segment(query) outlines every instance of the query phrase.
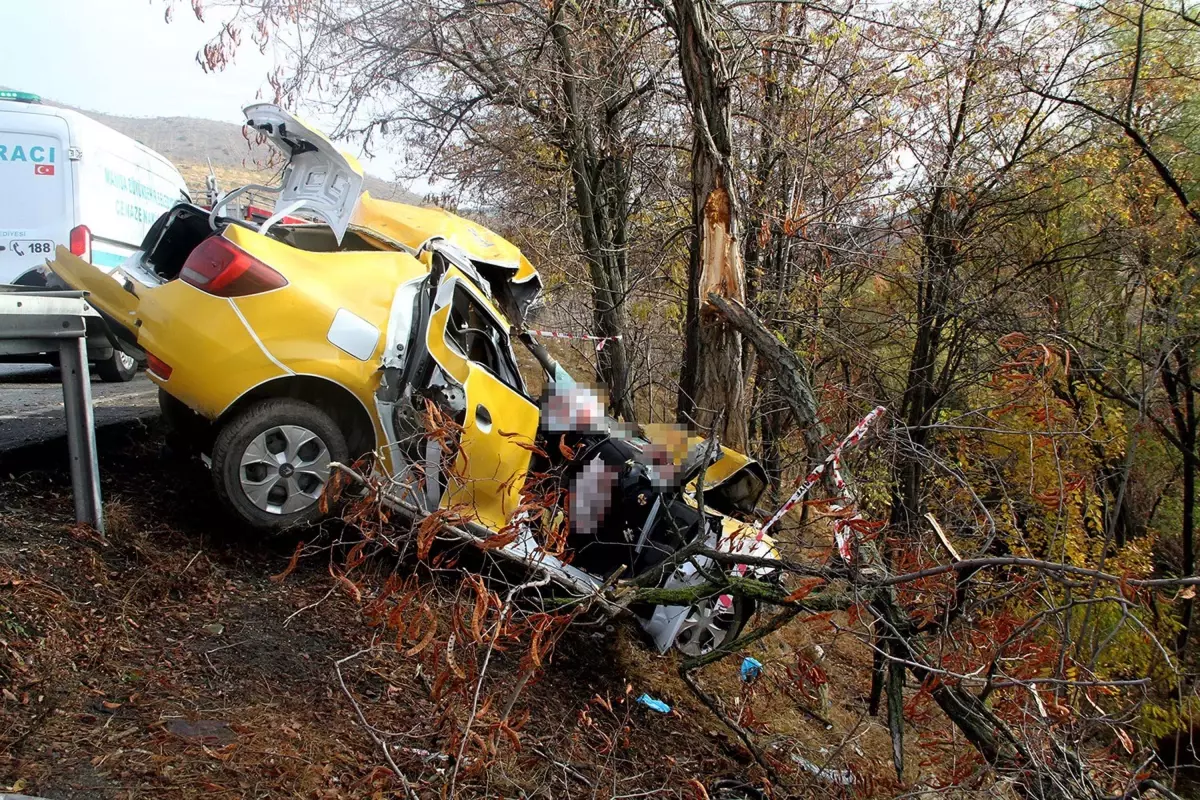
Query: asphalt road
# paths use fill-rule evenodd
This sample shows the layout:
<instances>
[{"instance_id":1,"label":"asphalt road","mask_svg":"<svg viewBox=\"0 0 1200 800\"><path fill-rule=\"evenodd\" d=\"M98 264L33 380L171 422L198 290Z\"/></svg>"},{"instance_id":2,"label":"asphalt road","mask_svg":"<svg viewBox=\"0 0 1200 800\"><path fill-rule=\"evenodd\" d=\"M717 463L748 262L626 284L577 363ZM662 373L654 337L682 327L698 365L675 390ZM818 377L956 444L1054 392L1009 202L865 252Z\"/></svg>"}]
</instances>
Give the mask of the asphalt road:
<instances>
[{"instance_id":1,"label":"asphalt road","mask_svg":"<svg viewBox=\"0 0 1200 800\"><path fill-rule=\"evenodd\" d=\"M57 366L0 364L0 452L64 436L66 431L61 386ZM158 414L157 388L140 372L133 380L127 383L105 383L93 375L91 387L96 427L151 416Z\"/></svg>"}]
</instances>

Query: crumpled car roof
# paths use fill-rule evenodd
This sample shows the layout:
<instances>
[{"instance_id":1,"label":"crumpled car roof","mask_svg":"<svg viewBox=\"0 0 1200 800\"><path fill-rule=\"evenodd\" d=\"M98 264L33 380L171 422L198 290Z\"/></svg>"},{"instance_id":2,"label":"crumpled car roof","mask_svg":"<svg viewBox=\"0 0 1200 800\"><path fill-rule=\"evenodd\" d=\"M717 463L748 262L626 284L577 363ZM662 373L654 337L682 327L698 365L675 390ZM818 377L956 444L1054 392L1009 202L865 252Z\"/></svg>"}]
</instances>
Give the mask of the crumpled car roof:
<instances>
[{"instance_id":1,"label":"crumpled car roof","mask_svg":"<svg viewBox=\"0 0 1200 800\"><path fill-rule=\"evenodd\" d=\"M472 260L511 272L511 281L519 285L539 276L537 271L514 244L479 224L439 208L430 206L418 206L373 198L369 192L363 192L350 223L352 227L375 233L386 239L416 251L430 239L442 238L466 253Z\"/></svg>"}]
</instances>

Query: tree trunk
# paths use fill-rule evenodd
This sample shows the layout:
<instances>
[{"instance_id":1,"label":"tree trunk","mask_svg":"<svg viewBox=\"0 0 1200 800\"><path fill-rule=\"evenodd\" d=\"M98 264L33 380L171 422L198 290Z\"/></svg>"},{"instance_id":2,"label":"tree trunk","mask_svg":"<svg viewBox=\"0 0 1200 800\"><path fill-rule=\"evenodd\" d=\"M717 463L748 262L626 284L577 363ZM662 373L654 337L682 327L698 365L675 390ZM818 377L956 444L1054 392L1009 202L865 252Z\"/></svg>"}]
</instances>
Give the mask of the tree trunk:
<instances>
[{"instance_id":1,"label":"tree trunk","mask_svg":"<svg viewBox=\"0 0 1200 800\"><path fill-rule=\"evenodd\" d=\"M906 425L908 438L906 450L901 456L892 508L891 523L896 530L903 530L920 517L925 465L928 459L925 450L928 444L929 426L941 399L934 383L934 374L941 347L941 338L946 319L946 305L948 301L947 279L953 268L952 227L948 222L949 213L940 208L941 194L939 190L923 224L922 237L923 252L920 278L918 282L917 329L899 415Z\"/></svg>"},{"instance_id":2,"label":"tree trunk","mask_svg":"<svg viewBox=\"0 0 1200 800\"><path fill-rule=\"evenodd\" d=\"M713 30L714 18L709 0L674 0L672 18L678 40L681 73L692 110L693 133L691 174L693 235L689 256L685 352L681 366L677 416L681 422L691 422L704 429L716 428L724 444L743 451L747 443L747 410L742 365L742 335L709 305L706 299L711 293L740 302L744 300L744 273L739 242L738 200L732 184L730 100L731 83Z\"/></svg>"},{"instance_id":3,"label":"tree trunk","mask_svg":"<svg viewBox=\"0 0 1200 800\"><path fill-rule=\"evenodd\" d=\"M1196 473L1195 459L1184 457L1183 469L1182 558L1181 572L1183 576L1192 576L1195 571L1194 538ZM1178 637L1177 650L1181 653L1185 650L1189 637L1193 613L1194 601L1191 597L1183 600L1181 611L1181 630ZM1195 453L1195 442L1190 442L1190 447Z\"/></svg>"},{"instance_id":4,"label":"tree trunk","mask_svg":"<svg viewBox=\"0 0 1200 800\"><path fill-rule=\"evenodd\" d=\"M624 216L627 212L626 194L628 189L618 163L599 157L593 140L594 132L581 110L575 78L575 63L569 28L562 20L563 8L559 5L552 33L562 72L563 112L561 146L570 164L575 205L585 257L592 286L593 310L593 335L608 338L597 357L599 378L609 387L611 409L614 416L635 421L629 362L624 338L626 332L624 305L627 283L625 264Z\"/></svg>"},{"instance_id":5,"label":"tree trunk","mask_svg":"<svg viewBox=\"0 0 1200 800\"><path fill-rule=\"evenodd\" d=\"M1167 398L1181 453L1183 474L1182 487L1181 573L1183 577L1191 577L1196 570L1194 547L1195 506L1198 428L1190 357L1185 348L1176 346L1174 353L1161 364L1160 376ZM1182 653L1188 643L1193 614L1194 598L1183 598L1180 608L1181 628L1177 641L1177 651Z\"/></svg>"}]
</instances>

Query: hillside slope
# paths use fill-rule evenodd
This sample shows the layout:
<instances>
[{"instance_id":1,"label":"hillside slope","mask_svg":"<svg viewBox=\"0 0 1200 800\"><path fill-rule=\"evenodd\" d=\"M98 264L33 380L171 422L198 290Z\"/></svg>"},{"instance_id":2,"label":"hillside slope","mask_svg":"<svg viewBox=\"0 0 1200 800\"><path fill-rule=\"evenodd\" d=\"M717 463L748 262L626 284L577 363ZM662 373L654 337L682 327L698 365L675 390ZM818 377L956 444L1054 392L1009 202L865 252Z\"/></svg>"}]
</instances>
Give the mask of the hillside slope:
<instances>
[{"instance_id":1,"label":"hillside slope","mask_svg":"<svg viewBox=\"0 0 1200 800\"><path fill-rule=\"evenodd\" d=\"M192 117L126 117L78 108L43 99L44 103L76 110L142 143L171 160L184 176L194 196L201 196L210 167L217 176L222 189L228 190L249 182L271 184L279 169L278 157L272 159L273 149L267 144L254 145L244 134L242 125ZM376 198L411 203L421 203L420 198L395 181L367 175L363 187Z\"/></svg>"},{"instance_id":2,"label":"hillside slope","mask_svg":"<svg viewBox=\"0 0 1200 800\"><path fill-rule=\"evenodd\" d=\"M489 698L479 710L477 743L494 743L486 761L472 750L459 771L448 768L473 684L457 680L446 664L488 671L498 707L522 681L524 644L507 641L483 667L469 643L459 643L456 663L446 656L391 647L372 611L388 599L375 591L393 573L423 592L415 604L443 638L475 608L458 604L455 575L438 577L390 553L377 553L354 574L365 586L367 605L333 586L336 540L360 535L331 521L305 557L287 566L295 541L265 542L215 512L202 464L162 457L162 424L105 428L100 448L108 530L103 539L72 523L68 468L55 449L0 454L0 469L12 477L0 486L0 676L0 788L67 800L123 800L150 797L192 798L301 797L333 800L404 796L373 737L359 726L354 708L390 737L392 756L422 798L447 794L452 771L458 775L456 797L680 797L683 789L730 777L761 785L764 776L748 753L679 680L674 661L650 652L630 625L572 627L559 640L538 676L515 694L514 726L501 731ZM851 763L863 780L890 791L886 728L863 718L858 696L870 678L854 666L870 663L870 653L845 637L830 653L834 704L820 712L778 714L740 678L732 661L705 670L705 685L724 705L785 732L788 745L823 763ZM765 666L765 681L788 681L787 650L772 641L749 649ZM829 798L831 789L781 760L792 798ZM661 715L631 700L644 691L670 704L673 713Z\"/></svg>"}]
</instances>

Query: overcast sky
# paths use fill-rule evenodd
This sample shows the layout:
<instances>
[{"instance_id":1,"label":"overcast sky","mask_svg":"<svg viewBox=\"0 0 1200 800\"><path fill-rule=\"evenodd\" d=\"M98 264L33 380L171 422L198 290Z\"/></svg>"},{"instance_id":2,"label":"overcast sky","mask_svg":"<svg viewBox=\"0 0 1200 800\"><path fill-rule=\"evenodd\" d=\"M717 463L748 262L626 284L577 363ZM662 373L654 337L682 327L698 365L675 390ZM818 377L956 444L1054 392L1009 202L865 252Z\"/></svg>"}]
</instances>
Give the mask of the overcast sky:
<instances>
[{"instance_id":1,"label":"overcast sky","mask_svg":"<svg viewBox=\"0 0 1200 800\"><path fill-rule=\"evenodd\" d=\"M261 55L246 35L233 65L219 73L205 74L195 60L196 53L217 29L212 21L204 25L194 17L189 0L177 0L172 22L164 22L165 0L0 0L4 10L4 43L0 47L0 86L26 91L78 108L128 116L191 116L236 123L242 122L241 107L257 99L259 92L271 96L264 79L272 65L272 54ZM383 156L364 161L370 172L384 178L392 178L394 157ZM357 156L362 150L355 144L339 143Z\"/></svg>"}]
</instances>

